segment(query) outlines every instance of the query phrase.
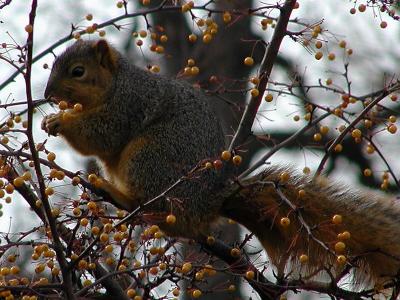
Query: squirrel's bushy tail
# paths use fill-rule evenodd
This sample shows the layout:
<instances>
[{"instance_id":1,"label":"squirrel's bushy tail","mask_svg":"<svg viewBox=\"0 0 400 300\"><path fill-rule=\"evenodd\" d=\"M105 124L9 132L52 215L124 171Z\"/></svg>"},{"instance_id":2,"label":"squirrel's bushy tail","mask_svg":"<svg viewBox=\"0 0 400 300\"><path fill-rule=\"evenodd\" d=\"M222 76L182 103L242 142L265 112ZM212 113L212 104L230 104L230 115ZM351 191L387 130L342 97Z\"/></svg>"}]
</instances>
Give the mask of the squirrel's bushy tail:
<instances>
[{"instance_id":1,"label":"squirrel's bushy tail","mask_svg":"<svg viewBox=\"0 0 400 300\"><path fill-rule=\"evenodd\" d=\"M338 277L343 271L351 266L355 283L362 284L382 284L397 275L400 269L400 204L396 199L379 196L372 192L354 192L343 186L331 183L325 178L314 180L306 176L291 175L288 181L282 183L280 175L284 172L292 173L291 170L280 168L269 168L260 175L244 181L233 196L227 198L222 210L221 214L240 223L256 235L264 247L271 261L277 269L279 275L288 274L289 271L300 273L303 279L320 275L327 270ZM339 254L346 256L346 263L337 262ZM281 218L289 217L290 225L281 224ZM302 254L308 255L308 261L301 263L299 259ZM333 215L341 215L342 221L337 217L333 221ZM350 232L350 236L345 231Z\"/></svg>"}]
</instances>

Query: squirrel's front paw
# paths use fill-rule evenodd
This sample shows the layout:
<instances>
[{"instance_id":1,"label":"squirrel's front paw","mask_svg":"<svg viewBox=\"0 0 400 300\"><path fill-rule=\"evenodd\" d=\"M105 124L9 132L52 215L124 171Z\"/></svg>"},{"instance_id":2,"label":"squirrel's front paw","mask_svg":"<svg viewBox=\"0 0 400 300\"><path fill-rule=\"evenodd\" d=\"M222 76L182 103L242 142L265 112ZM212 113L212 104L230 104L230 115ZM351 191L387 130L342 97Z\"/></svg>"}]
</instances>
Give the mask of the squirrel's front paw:
<instances>
[{"instance_id":1,"label":"squirrel's front paw","mask_svg":"<svg viewBox=\"0 0 400 300\"><path fill-rule=\"evenodd\" d=\"M56 114L51 114L47 116L46 115L42 121L41 128L45 131L50 135L56 136L60 131L61 126L62 114L61 112Z\"/></svg>"}]
</instances>

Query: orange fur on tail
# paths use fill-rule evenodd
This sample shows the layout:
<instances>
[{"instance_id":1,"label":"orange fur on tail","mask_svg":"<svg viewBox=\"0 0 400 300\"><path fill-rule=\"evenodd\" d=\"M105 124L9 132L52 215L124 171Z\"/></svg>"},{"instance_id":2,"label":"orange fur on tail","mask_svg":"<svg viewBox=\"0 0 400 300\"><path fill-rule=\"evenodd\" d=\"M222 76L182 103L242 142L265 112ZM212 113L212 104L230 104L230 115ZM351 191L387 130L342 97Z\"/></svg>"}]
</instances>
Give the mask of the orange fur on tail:
<instances>
[{"instance_id":1,"label":"orange fur on tail","mask_svg":"<svg viewBox=\"0 0 400 300\"><path fill-rule=\"evenodd\" d=\"M304 279L320 275L329 270L331 274L338 275L346 268L350 267L354 275L354 284L383 284L398 274L400 267L400 205L395 199L379 196L372 192L356 192L337 184L331 184L325 177L313 181L311 177L291 175L285 183L280 180L282 172L291 172L291 170L280 168L269 168L260 175L244 181L235 194L228 198L222 209L221 214L240 223L255 234L264 247L271 261L275 266L280 276L294 271ZM281 221L286 216L290 221L290 226L282 226ZM305 253L309 260L300 264L299 257ZM334 223L332 219L334 215L341 215L342 223L337 222L337 216ZM346 262L342 262L345 256ZM338 259L339 255L344 255Z\"/></svg>"}]
</instances>

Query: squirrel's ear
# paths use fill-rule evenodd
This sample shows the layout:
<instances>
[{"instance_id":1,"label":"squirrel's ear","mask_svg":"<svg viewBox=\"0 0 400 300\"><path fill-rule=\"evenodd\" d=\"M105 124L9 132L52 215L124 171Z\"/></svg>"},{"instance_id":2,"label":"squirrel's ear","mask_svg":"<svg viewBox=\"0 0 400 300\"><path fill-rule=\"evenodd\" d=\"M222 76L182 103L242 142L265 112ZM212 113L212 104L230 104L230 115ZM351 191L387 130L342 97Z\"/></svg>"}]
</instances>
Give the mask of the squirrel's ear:
<instances>
[{"instance_id":1,"label":"squirrel's ear","mask_svg":"<svg viewBox=\"0 0 400 300\"><path fill-rule=\"evenodd\" d=\"M116 51L112 48L109 45L107 41L102 39L102 40L97 41L94 46L94 48L98 62L104 67L112 71L116 68L116 64L117 58Z\"/></svg>"}]
</instances>

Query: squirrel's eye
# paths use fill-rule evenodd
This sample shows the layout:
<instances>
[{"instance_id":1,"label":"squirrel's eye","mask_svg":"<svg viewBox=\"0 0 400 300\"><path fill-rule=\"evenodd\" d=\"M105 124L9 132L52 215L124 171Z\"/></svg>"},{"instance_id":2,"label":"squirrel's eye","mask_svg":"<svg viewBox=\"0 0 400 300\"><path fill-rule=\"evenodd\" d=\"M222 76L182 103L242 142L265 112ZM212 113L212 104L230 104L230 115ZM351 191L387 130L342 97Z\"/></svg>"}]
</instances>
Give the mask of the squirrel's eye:
<instances>
[{"instance_id":1,"label":"squirrel's eye","mask_svg":"<svg viewBox=\"0 0 400 300\"><path fill-rule=\"evenodd\" d=\"M73 68L71 73L72 75L72 77L82 77L84 75L85 71L84 67L80 66L76 66L78 67Z\"/></svg>"}]
</instances>

